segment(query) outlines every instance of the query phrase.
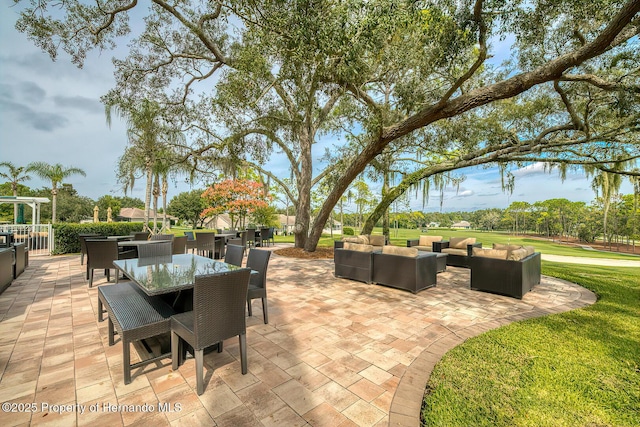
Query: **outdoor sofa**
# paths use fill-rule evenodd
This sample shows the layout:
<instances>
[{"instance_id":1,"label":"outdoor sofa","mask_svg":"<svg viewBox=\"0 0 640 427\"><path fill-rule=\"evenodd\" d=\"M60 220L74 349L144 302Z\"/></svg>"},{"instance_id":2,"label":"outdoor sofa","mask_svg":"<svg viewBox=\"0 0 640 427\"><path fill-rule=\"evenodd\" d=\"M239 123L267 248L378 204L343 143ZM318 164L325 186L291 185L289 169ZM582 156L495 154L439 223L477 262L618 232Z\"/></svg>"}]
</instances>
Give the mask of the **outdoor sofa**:
<instances>
[{"instance_id":1,"label":"outdoor sofa","mask_svg":"<svg viewBox=\"0 0 640 427\"><path fill-rule=\"evenodd\" d=\"M541 275L541 254L531 246L506 245L494 244L492 249L479 248L473 247L473 255L468 263L471 270L471 289L505 295L520 299L536 285L540 283Z\"/></svg>"},{"instance_id":2,"label":"outdoor sofa","mask_svg":"<svg viewBox=\"0 0 640 427\"><path fill-rule=\"evenodd\" d=\"M450 266L465 267L469 267L469 261L472 256L473 248L482 248L482 243L477 243L475 238L456 237L452 237L449 241L433 242L433 248L435 252L447 253L446 264Z\"/></svg>"},{"instance_id":3,"label":"outdoor sofa","mask_svg":"<svg viewBox=\"0 0 640 427\"><path fill-rule=\"evenodd\" d=\"M437 269L437 254L419 251L415 248L405 248L388 245L383 247L381 251L373 253L373 268L372 281L375 283L400 289L408 290L414 293L436 285Z\"/></svg>"}]
</instances>

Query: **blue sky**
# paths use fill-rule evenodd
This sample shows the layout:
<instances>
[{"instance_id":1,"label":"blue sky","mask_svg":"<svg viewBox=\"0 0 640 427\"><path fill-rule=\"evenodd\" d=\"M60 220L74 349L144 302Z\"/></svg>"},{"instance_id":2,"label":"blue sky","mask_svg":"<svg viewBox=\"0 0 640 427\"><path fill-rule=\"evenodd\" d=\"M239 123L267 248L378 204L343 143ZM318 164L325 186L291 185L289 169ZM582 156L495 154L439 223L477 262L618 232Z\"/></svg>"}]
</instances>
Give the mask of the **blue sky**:
<instances>
[{"instance_id":1,"label":"blue sky","mask_svg":"<svg viewBox=\"0 0 640 427\"><path fill-rule=\"evenodd\" d=\"M116 164L126 145L126 130L124 124L116 119L110 128L106 125L104 108L98 99L114 85L111 57L125 54L120 52L90 52L83 69L76 68L63 53L55 63L15 29L16 9L3 4L0 10L0 107L0 161L10 161L19 167L35 160L83 168L88 176L72 176L67 180L81 195L96 199L105 194L122 195L121 190L115 179ZM442 211L483 209L493 207L505 208L513 201L536 201L562 197L575 201L592 201L595 196L588 179L581 174L570 174L562 184L556 173L547 174L537 165L516 171L516 187L512 195L501 191L500 177L496 169L473 168L461 171L467 177L459 189L449 188L445 190ZM405 209L433 211L441 209L437 192L433 191L427 205L423 208L422 197L418 194ZM268 165L274 172L283 177L289 176L285 165L275 157ZM169 197L193 188L183 180L170 186ZM508 56L508 44L497 45L493 52L498 60ZM144 180L139 180L131 195L142 199L144 195ZM33 188L48 187L48 183L34 177L27 185ZM623 193L631 192L631 185L625 181L622 189ZM325 149L317 146L316 163ZM195 188L200 188L202 183L196 183Z\"/></svg>"}]
</instances>

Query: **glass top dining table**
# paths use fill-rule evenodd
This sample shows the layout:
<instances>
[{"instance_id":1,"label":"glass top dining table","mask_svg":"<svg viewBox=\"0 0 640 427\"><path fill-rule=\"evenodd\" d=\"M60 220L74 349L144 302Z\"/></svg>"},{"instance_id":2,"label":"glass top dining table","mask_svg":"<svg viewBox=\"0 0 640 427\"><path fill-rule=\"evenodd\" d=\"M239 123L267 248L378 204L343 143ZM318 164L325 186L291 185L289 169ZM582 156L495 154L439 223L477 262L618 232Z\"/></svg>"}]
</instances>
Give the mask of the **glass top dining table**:
<instances>
[{"instance_id":1,"label":"glass top dining table","mask_svg":"<svg viewBox=\"0 0 640 427\"><path fill-rule=\"evenodd\" d=\"M117 260L113 261L114 266L139 287L149 296L159 295L171 293L193 288L196 275L203 275L227 272L244 268L194 254L178 254L149 258L138 258Z\"/></svg>"}]
</instances>

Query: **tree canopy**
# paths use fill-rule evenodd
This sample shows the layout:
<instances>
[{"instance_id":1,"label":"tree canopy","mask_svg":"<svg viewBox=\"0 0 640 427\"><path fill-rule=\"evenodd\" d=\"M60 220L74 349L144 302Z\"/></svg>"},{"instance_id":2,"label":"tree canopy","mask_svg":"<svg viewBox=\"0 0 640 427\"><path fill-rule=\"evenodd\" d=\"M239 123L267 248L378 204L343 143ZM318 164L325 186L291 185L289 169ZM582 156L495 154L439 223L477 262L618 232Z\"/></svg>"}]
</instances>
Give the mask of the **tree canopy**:
<instances>
[{"instance_id":1,"label":"tree canopy","mask_svg":"<svg viewBox=\"0 0 640 427\"><path fill-rule=\"evenodd\" d=\"M280 183L296 206L296 245L313 251L329 216L347 188L380 154L398 147L419 161L403 163L403 182L386 192L374 214L380 214L407 189L441 173L479 164L542 161L564 165L587 164L606 169L638 157L638 38L640 2L633 0L556 1L454 0L292 1L255 2L235 1L185 1L177 3L155 0L145 13L145 27L131 44L128 58L115 60L117 87L106 97L107 101L134 96L154 99L170 116L181 119L181 129L189 134L182 160L191 162L193 170L205 172L232 164L252 167ZM72 61L81 66L89 49L110 49L130 32L129 12L144 8L136 0L87 3L33 1L24 9L16 26L55 59L59 48L71 53ZM340 157L321 170L314 169L314 147L325 134L340 139ZM275 151L287 158L296 190L287 192L285 182L265 165ZM489 60L502 39L513 39L513 61L504 68L495 68ZM325 202L311 221L311 189L323 179L329 180Z\"/></svg>"}]
</instances>

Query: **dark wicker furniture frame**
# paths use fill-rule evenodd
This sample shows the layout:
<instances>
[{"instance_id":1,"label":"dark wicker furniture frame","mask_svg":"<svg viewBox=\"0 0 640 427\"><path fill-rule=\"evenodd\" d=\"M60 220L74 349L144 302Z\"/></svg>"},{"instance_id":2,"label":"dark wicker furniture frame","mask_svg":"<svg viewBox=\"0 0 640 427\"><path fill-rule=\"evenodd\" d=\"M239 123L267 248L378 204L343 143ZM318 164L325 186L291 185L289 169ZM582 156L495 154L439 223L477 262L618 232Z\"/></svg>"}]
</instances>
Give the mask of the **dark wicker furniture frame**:
<instances>
[{"instance_id":1,"label":"dark wicker furniture frame","mask_svg":"<svg viewBox=\"0 0 640 427\"><path fill-rule=\"evenodd\" d=\"M373 252L363 252L344 249L341 245L337 247L344 242L336 242L336 247L334 251L334 262L335 266L334 273L335 277L344 278L364 282L369 284L373 282L372 276L373 272Z\"/></svg>"},{"instance_id":2,"label":"dark wicker furniture frame","mask_svg":"<svg viewBox=\"0 0 640 427\"><path fill-rule=\"evenodd\" d=\"M506 295L520 299L536 285L540 283L541 277L541 254L537 252L521 260L507 260L476 256L471 257L470 261L471 275L471 289Z\"/></svg>"},{"instance_id":3,"label":"dark wicker furniture frame","mask_svg":"<svg viewBox=\"0 0 640 427\"><path fill-rule=\"evenodd\" d=\"M380 252L373 252L373 259L372 281L379 284L401 289L408 290L414 293L436 285L437 277L437 255L434 253L422 252L416 257L410 257L392 254L384 254Z\"/></svg>"},{"instance_id":4,"label":"dark wicker furniture frame","mask_svg":"<svg viewBox=\"0 0 640 427\"><path fill-rule=\"evenodd\" d=\"M165 353L131 365L130 360L130 343L171 332L171 316L175 314L174 309L158 297L151 297L145 294L132 283L102 286L98 287L98 313L99 321L103 321L103 306L108 315L108 337L110 346L114 345L114 328L120 337L123 345L123 359L124 383L128 385L131 381L131 369L151 363L161 359L171 357L171 353Z\"/></svg>"},{"instance_id":5,"label":"dark wicker furniture frame","mask_svg":"<svg viewBox=\"0 0 640 427\"><path fill-rule=\"evenodd\" d=\"M250 273L251 269L242 269L237 271L210 275L196 276L193 295L193 311L178 314L171 317L171 334L172 370L177 370L181 362L182 352L181 347L183 339L193 347L196 364L197 394L201 395L204 391L204 380L203 357L204 349L218 343L218 352L222 352L222 341L235 336L239 336L239 344L242 374L247 374L246 327L245 307Z\"/></svg>"}]
</instances>

